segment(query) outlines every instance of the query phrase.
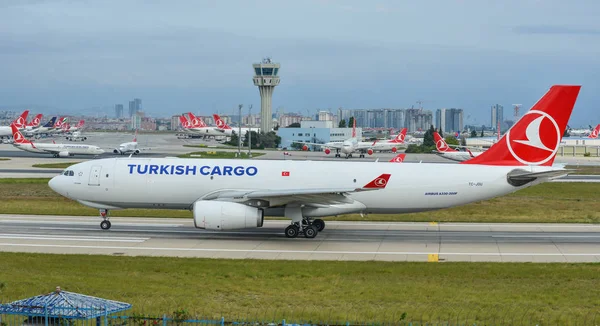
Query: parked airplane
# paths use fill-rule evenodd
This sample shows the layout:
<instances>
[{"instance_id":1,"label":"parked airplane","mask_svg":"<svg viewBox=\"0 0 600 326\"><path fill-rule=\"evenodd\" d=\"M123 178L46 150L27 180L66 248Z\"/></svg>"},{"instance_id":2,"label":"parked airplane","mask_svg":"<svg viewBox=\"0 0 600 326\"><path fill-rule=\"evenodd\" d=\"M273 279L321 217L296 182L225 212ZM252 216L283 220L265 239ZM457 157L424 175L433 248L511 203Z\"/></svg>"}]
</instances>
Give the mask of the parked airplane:
<instances>
[{"instance_id":1,"label":"parked airplane","mask_svg":"<svg viewBox=\"0 0 600 326\"><path fill-rule=\"evenodd\" d=\"M54 157L67 157L75 155L92 155L96 156L104 153L104 150L96 146L90 145L59 144L53 143L34 143L26 139L16 127L13 123L11 127L13 134L14 141L13 145L21 150L34 153L53 154Z\"/></svg>"},{"instance_id":2,"label":"parked airplane","mask_svg":"<svg viewBox=\"0 0 600 326\"><path fill-rule=\"evenodd\" d=\"M30 131L31 131L39 127L43 116L42 114L37 114L31 121L25 125L25 130Z\"/></svg>"},{"instance_id":3,"label":"parked airplane","mask_svg":"<svg viewBox=\"0 0 600 326\"><path fill-rule=\"evenodd\" d=\"M57 134L65 132L63 126L67 124L68 120L68 118L66 117L60 117L60 118L56 120L56 122L52 128L48 130L48 133L53 134Z\"/></svg>"},{"instance_id":4,"label":"parked airplane","mask_svg":"<svg viewBox=\"0 0 600 326\"><path fill-rule=\"evenodd\" d=\"M29 111L30 110L25 110L22 114L13 121L10 126L5 126L0 126L0 138L9 137L13 136L12 128L11 126L14 125L19 129L25 129L27 122L27 118Z\"/></svg>"},{"instance_id":5,"label":"parked airplane","mask_svg":"<svg viewBox=\"0 0 600 326\"><path fill-rule=\"evenodd\" d=\"M259 128L250 128L246 127L238 128L233 128L228 125L227 124L218 114L213 114L213 118L215 122L217 129L225 134L229 136L233 133L237 133L240 132L240 128L241 130L241 135L246 135L246 134L249 130L257 132L261 131L260 130Z\"/></svg>"},{"instance_id":6,"label":"parked airplane","mask_svg":"<svg viewBox=\"0 0 600 326\"><path fill-rule=\"evenodd\" d=\"M580 90L580 86L553 86L502 138L499 142L477 157L459 164L408 163L398 164L375 164L367 162L257 160L193 159L169 158L116 158L87 161L73 165L49 181L49 186L58 193L88 206L100 209L102 220L101 229L111 228L108 211L112 209L139 208L190 209L193 213L195 227L208 230L225 230L262 227L264 216L284 216L292 220L284 234L291 239L303 233L306 238L313 238L326 227L323 220L313 218L352 213L386 213L391 214L427 211L462 205L503 195L568 174L564 167L552 165L565 129Z\"/></svg>"},{"instance_id":7,"label":"parked airplane","mask_svg":"<svg viewBox=\"0 0 600 326\"><path fill-rule=\"evenodd\" d=\"M352 138L347 139L341 142L316 143L302 142L299 141L295 143L303 144L302 150L307 151L308 149L308 145L321 147L325 147L324 151L327 155L331 153L331 148L335 149L336 151L335 157L341 157L341 153L346 155L345 158L347 159L351 157L353 153L358 152L360 158L364 158L365 154L372 155L374 152L374 147L377 142L360 142L356 136L356 119L354 122L352 132Z\"/></svg>"},{"instance_id":8,"label":"parked airplane","mask_svg":"<svg viewBox=\"0 0 600 326\"><path fill-rule=\"evenodd\" d=\"M67 134L66 139L70 141L83 141L87 140L87 137L83 135L82 135L81 131L76 131L69 134Z\"/></svg>"},{"instance_id":9,"label":"parked airplane","mask_svg":"<svg viewBox=\"0 0 600 326\"><path fill-rule=\"evenodd\" d=\"M206 125L202 119L196 117L193 113L189 112L188 114L189 118L189 122L184 115L180 116L180 121L185 131L191 134L204 136L207 137L213 137L224 136L226 135L215 127L211 127Z\"/></svg>"},{"instance_id":10,"label":"parked airplane","mask_svg":"<svg viewBox=\"0 0 600 326\"><path fill-rule=\"evenodd\" d=\"M395 138L391 140L379 141L377 141L373 147L373 150L380 151L391 151L395 153L398 149L405 146L405 139L407 131L407 128L403 128Z\"/></svg>"},{"instance_id":11,"label":"parked airplane","mask_svg":"<svg viewBox=\"0 0 600 326\"><path fill-rule=\"evenodd\" d=\"M598 124L592 131L589 135L588 138L593 139L597 139L600 132L600 124Z\"/></svg>"},{"instance_id":12,"label":"parked airplane","mask_svg":"<svg viewBox=\"0 0 600 326\"><path fill-rule=\"evenodd\" d=\"M145 150L149 150L151 148L140 148L138 147L137 136L137 129L136 131L132 142L128 142L120 144L119 147L114 149L112 153L117 154L123 155L130 154L136 155Z\"/></svg>"},{"instance_id":13,"label":"parked airplane","mask_svg":"<svg viewBox=\"0 0 600 326\"><path fill-rule=\"evenodd\" d=\"M34 136L38 139L40 135L51 133L50 132L54 127L57 116L53 117L45 124L44 125L37 128L29 131L27 130L23 130L23 133L27 136Z\"/></svg>"},{"instance_id":14,"label":"parked airplane","mask_svg":"<svg viewBox=\"0 0 600 326\"><path fill-rule=\"evenodd\" d=\"M461 162L461 161L465 161L475 157L483 153L482 151L478 151L474 152L470 151L466 146L451 145L458 147L464 147L466 151L460 151L450 147L446 142L439 134L438 132L434 132L434 138L436 146L436 153L441 156L448 159Z\"/></svg>"}]
</instances>

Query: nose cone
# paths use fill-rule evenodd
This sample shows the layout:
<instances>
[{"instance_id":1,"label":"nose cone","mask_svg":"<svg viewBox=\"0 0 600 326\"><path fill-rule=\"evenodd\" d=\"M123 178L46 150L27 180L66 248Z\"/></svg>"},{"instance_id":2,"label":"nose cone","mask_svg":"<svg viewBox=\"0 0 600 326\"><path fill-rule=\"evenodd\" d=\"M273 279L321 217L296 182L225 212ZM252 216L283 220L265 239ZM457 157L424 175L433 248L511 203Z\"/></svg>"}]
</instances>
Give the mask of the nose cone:
<instances>
[{"instance_id":1,"label":"nose cone","mask_svg":"<svg viewBox=\"0 0 600 326\"><path fill-rule=\"evenodd\" d=\"M48 183L49 187L54 191L60 194L62 194L59 189L60 182L59 178L62 176L55 176L57 177L53 177Z\"/></svg>"}]
</instances>

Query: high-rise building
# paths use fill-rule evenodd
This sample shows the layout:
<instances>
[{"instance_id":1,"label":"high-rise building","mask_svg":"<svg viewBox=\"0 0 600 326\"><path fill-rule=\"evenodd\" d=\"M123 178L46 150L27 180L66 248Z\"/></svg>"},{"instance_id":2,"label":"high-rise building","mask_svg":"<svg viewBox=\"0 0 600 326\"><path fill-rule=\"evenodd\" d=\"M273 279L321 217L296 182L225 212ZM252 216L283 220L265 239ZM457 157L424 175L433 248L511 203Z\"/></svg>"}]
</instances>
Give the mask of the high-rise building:
<instances>
[{"instance_id":1,"label":"high-rise building","mask_svg":"<svg viewBox=\"0 0 600 326\"><path fill-rule=\"evenodd\" d=\"M319 111L318 113L317 120L320 121L331 121L335 120L332 118L334 117L332 113L327 111Z\"/></svg>"},{"instance_id":2,"label":"high-rise building","mask_svg":"<svg viewBox=\"0 0 600 326\"><path fill-rule=\"evenodd\" d=\"M495 130L498 128L498 124L500 124L500 129L502 129L504 120L503 113L503 107L502 105L496 104L491 107L491 128Z\"/></svg>"},{"instance_id":3,"label":"high-rise building","mask_svg":"<svg viewBox=\"0 0 600 326\"><path fill-rule=\"evenodd\" d=\"M142 100L138 98L136 98L132 101L129 101L129 117L131 117L137 113L138 112L142 111Z\"/></svg>"},{"instance_id":4,"label":"high-rise building","mask_svg":"<svg viewBox=\"0 0 600 326\"><path fill-rule=\"evenodd\" d=\"M261 131L266 133L271 131L273 128L272 105L272 97L275 86L279 85L280 80L278 73L280 67L280 63L273 63L270 58L265 58L261 63L253 64L255 75L253 79L254 85L258 86L261 98Z\"/></svg>"},{"instance_id":5,"label":"high-rise building","mask_svg":"<svg viewBox=\"0 0 600 326\"><path fill-rule=\"evenodd\" d=\"M116 104L115 107L115 117L118 118L122 118L123 116L123 110L124 108L122 104Z\"/></svg>"},{"instance_id":6,"label":"high-rise building","mask_svg":"<svg viewBox=\"0 0 600 326\"><path fill-rule=\"evenodd\" d=\"M174 115L171 117L170 126L170 130L178 130L180 125L180 116L182 115Z\"/></svg>"},{"instance_id":7,"label":"high-rise building","mask_svg":"<svg viewBox=\"0 0 600 326\"><path fill-rule=\"evenodd\" d=\"M446 131L446 114L447 109L445 108L441 108L443 109L438 109L436 110L435 119L435 128L440 129L441 126L442 130L442 131Z\"/></svg>"}]
</instances>

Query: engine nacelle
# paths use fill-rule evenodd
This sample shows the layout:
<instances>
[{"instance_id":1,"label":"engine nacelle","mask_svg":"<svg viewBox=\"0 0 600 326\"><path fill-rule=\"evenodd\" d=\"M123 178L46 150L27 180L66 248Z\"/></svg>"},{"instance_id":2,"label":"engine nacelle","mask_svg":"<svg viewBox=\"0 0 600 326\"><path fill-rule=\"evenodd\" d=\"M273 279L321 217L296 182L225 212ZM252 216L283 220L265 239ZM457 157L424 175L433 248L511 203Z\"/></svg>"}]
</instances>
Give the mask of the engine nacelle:
<instances>
[{"instance_id":1,"label":"engine nacelle","mask_svg":"<svg viewBox=\"0 0 600 326\"><path fill-rule=\"evenodd\" d=\"M211 230L227 230L251 228L263 227L264 217L263 210L253 207L237 203L218 201L212 201L198 200L193 205L194 224L196 228Z\"/></svg>"},{"instance_id":2,"label":"engine nacelle","mask_svg":"<svg viewBox=\"0 0 600 326\"><path fill-rule=\"evenodd\" d=\"M69 157L70 155L71 154L67 151L62 151L58 153L58 157Z\"/></svg>"},{"instance_id":3,"label":"engine nacelle","mask_svg":"<svg viewBox=\"0 0 600 326\"><path fill-rule=\"evenodd\" d=\"M136 155L140 153L140 150L138 149L136 149L133 154Z\"/></svg>"},{"instance_id":4,"label":"engine nacelle","mask_svg":"<svg viewBox=\"0 0 600 326\"><path fill-rule=\"evenodd\" d=\"M373 150L372 149L368 149L367 153L368 155L372 155L373 154Z\"/></svg>"},{"instance_id":5,"label":"engine nacelle","mask_svg":"<svg viewBox=\"0 0 600 326\"><path fill-rule=\"evenodd\" d=\"M308 151L308 146L307 145L303 145L302 150L304 151Z\"/></svg>"},{"instance_id":6,"label":"engine nacelle","mask_svg":"<svg viewBox=\"0 0 600 326\"><path fill-rule=\"evenodd\" d=\"M115 154L121 154L121 151L117 149L114 149L113 152Z\"/></svg>"},{"instance_id":7,"label":"engine nacelle","mask_svg":"<svg viewBox=\"0 0 600 326\"><path fill-rule=\"evenodd\" d=\"M87 139L87 137L83 137L83 140L82 141L88 140Z\"/></svg>"},{"instance_id":8,"label":"engine nacelle","mask_svg":"<svg viewBox=\"0 0 600 326\"><path fill-rule=\"evenodd\" d=\"M332 151L328 148L326 148L324 152L326 153L324 154L330 154L331 152Z\"/></svg>"},{"instance_id":9,"label":"engine nacelle","mask_svg":"<svg viewBox=\"0 0 600 326\"><path fill-rule=\"evenodd\" d=\"M397 151L397 148L396 147L392 147L391 151L394 153L398 152Z\"/></svg>"}]
</instances>

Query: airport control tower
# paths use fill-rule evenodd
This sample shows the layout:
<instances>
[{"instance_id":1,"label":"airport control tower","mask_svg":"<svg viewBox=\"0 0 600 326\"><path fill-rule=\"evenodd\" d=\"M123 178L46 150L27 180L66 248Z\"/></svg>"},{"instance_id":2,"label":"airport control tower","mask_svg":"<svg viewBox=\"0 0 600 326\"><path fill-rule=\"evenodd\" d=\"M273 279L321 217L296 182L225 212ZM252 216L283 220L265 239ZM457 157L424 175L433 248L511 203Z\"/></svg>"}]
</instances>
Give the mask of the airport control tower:
<instances>
[{"instance_id":1,"label":"airport control tower","mask_svg":"<svg viewBox=\"0 0 600 326\"><path fill-rule=\"evenodd\" d=\"M279 85L280 80L278 73L280 67L280 63L273 63L270 58L265 58L261 63L253 64L253 67L256 75L253 77L254 85L259 87L261 99L261 132L267 133L273 129L272 116L272 97L275 86Z\"/></svg>"}]
</instances>

